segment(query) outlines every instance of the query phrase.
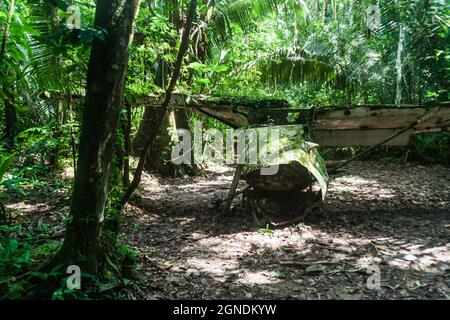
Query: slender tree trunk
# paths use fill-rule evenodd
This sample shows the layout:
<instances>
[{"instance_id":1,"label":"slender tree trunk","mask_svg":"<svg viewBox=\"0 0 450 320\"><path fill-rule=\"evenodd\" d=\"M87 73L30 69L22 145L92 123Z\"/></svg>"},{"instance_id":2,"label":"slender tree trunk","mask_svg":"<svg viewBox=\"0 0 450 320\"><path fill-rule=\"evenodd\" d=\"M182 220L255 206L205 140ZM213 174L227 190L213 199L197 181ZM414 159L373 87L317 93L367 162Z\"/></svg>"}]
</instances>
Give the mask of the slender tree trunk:
<instances>
[{"instance_id":1,"label":"slender tree trunk","mask_svg":"<svg viewBox=\"0 0 450 320\"><path fill-rule=\"evenodd\" d=\"M165 115L160 126L154 142L149 150L144 168L148 171L155 171L164 176L173 176L175 169L173 164L163 160L167 159L167 152L166 148L170 144L171 138L169 131L170 120ZM158 120L161 110L157 109L150 110L146 109L141 122L134 142L134 146L133 150L135 154L139 156L147 138L148 133L152 131L154 126L159 126ZM161 88L166 88L168 78L170 74L171 65L163 58L159 57L158 65L155 78L155 84ZM171 5L172 9L168 14L168 19L176 28L178 33L182 27L181 22L181 14L178 0L165 0L165 5ZM174 41L173 46L177 45Z\"/></svg>"},{"instance_id":2,"label":"slender tree trunk","mask_svg":"<svg viewBox=\"0 0 450 320\"><path fill-rule=\"evenodd\" d=\"M140 183L149 148L153 142L161 124L165 116L170 102L172 98L173 91L181 73L181 69L184 57L189 47L189 39L190 33L193 23L196 19L197 4L197 0L191 0L187 17L183 32L180 46L172 77L168 87L166 90L165 98L161 105L160 111L156 120L157 125L153 126L152 130L148 133L147 139L144 144L133 180L126 191L122 200L122 205L125 205Z\"/></svg>"},{"instance_id":3,"label":"slender tree trunk","mask_svg":"<svg viewBox=\"0 0 450 320\"><path fill-rule=\"evenodd\" d=\"M353 14L354 1L356 0L350 0L349 13L349 17L350 19L349 26L351 30L353 27L353 23L354 19Z\"/></svg>"},{"instance_id":4,"label":"slender tree trunk","mask_svg":"<svg viewBox=\"0 0 450 320\"><path fill-rule=\"evenodd\" d=\"M59 141L52 151L51 155L50 156L50 165L54 167L54 168L58 168L60 163L60 157L61 149L60 140L63 134L62 135L63 119L63 104L61 99L57 98L56 100L55 98L55 113L56 127L54 132L53 133L53 137Z\"/></svg>"},{"instance_id":5,"label":"slender tree trunk","mask_svg":"<svg viewBox=\"0 0 450 320\"><path fill-rule=\"evenodd\" d=\"M78 264L83 272L94 274L98 273L99 251L99 243L104 216L105 204L108 192L108 182L110 177L113 146L120 110L124 84L125 74L128 58L128 48L136 9L139 2L135 0L98 0L95 19L95 27L105 29L105 41L96 38L93 43L88 69L86 95L80 138L79 155L74 187L71 202L71 216L67 228L65 240L62 248L56 258L56 262L66 264Z\"/></svg>"},{"instance_id":6,"label":"slender tree trunk","mask_svg":"<svg viewBox=\"0 0 450 320\"><path fill-rule=\"evenodd\" d=\"M337 5L336 0L333 0L333 16L334 20L337 20Z\"/></svg>"},{"instance_id":7,"label":"slender tree trunk","mask_svg":"<svg viewBox=\"0 0 450 320\"><path fill-rule=\"evenodd\" d=\"M164 114L161 109L145 108L143 117L141 122L133 144L133 153L139 157L143 149L149 133L152 131L155 126L159 126L157 134L150 148L149 148L144 167L146 171L155 171L164 176L173 176L174 170L173 164L164 162L164 159L167 159L167 148L170 144L171 140L171 136L169 132L169 122L166 116L163 117L163 121L159 123L160 112Z\"/></svg>"},{"instance_id":8,"label":"slender tree trunk","mask_svg":"<svg viewBox=\"0 0 450 320\"><path fill-rule=\"evenodd\" d=\"M5 92L6 97L4 100L5 125L5 131L4 138L9 148L13 149L14 145L14 140L17 133L17 113L16 108L14 104L14 95L9 92Z\"/></svg>"},{"instance_id":9,"label":"slender tree trunk","mask_svg":"<svg viewBox=\"0 0 450 320\"><path fill-rule=\"evenodd\" d=\"M130 181L129 182L130 167L131 145L131 137L132 121L131 106L127 102L126 107L126 119L124 131L124 146L125 156L123 168L123 182L124 188L128 188Z\"/></svg>"},{"instance_id":10,"label":"slender tree trunk","mask_svg":"<svg viewBox=\"0 0 450 320\"><path fill-rule=\"evenodd\" d=\"M162 175L168 177L174 177L175 173L175 166L172 162L168 161L170 159L170 155L169 151L172 140L171 130L173 122L172 123L171 119L172 112L165 112L163 119L160 124L157 117L153 125L159 127L158 133L153 142L148 153L147 160L145 167L148 171L156 171Z\"/></svg>"},{"instance_id":11,"label":"slender tree trunk","mask_svg":"<svg viewBox=\"0 0 450 320\"><path fill-rule=\"evenodd\" d=\"M164 148L170 140L167 128L168 123L165 117L162 123L155 138L155 142L148 151L147 159L144 168L148 171L155 171L164 176L170 176L174 169L172 165L163 162L164 157L165 155ZM154 126L160 125L158 123L159 113L164 112L159 109L150 109L146 108L141 121L135 138L133 144L133 152L139 157L147 138L148 133L152 131ZM170 71L170 65L160 56L158 59L156 75L155 76L155 84L161 88L165 88ZM179 19L179 11L177 9L169 12L169 21L173 23L178 27L174 19ZM166 0L167 2L172 4L173 8L177 8L177 0Z\"/></svg>"},{"instance_id":12,"label":"slender tree trunk","mask_svg":"<svg viewBox=\"0 0 450 320\"><path fill-rule=\"evenodd\" d=\"M67 101L67 119L70 124L70 129L71 147L72 151L73 169L76 173L77 163L76 140L76 137L73 129L73 125L74 119L72 105L72 97L73 96L69 95Z\"/></svg>"},{"instance_id":13,"label":"slender tree trunk","mask_svg":"<svg viewBox=\"0 0 450 320\"><path fill-rule=\"evenodd\" d=\"M328 18L327 17L328 8L328 4L329 0L325 0L323 14L324 19Z\"/></svg>"},{"instance_id":14,"label":"slender tree trunk","mask_svg":"<svg viewBox=\"0 0 450 320\"><path fill-rule=\"evenodd\" d=\"M174 133L172 140L178 143L179 142L179 138L176 133L178 129L183 129L188 130L190 129L189 124L189 120L188 122L189 116L188 111L184 109L179 109L174 111L173 116L173 127ZM199 174L200 170L194 163L194 158L192 152L191 160L190 164L186 164L178 165L175 172L176 176L190 175L194 175Z\"/></svg>"},{"instance_id":15,"label":"slender tree trunk","mask_svg":"<svg viewBox=\"0 0 450 320\"><path fill-rule=\"evenodd\" d=\"M8 14L6 24L4 28L3 34L2 37L2 42L0 48L0 63L3 59L6 51L6 47L7 39L8 35L15 9L15 0L10 0L8 10Z\"/></svg>"},{"instance_id":16,"label":"slender tree trunk","mask_svg":"<svg viewBox=\"0 0 450 320\"><path fill-rule=\"evenodd\" d=\"M54 110L55 114L56 126L55 131L53 135L58 141L54 148L50 157L50 165L56 168L59 167L61 148L60 138L62 137L63 117L63 104L61 98L57 97L55 100L55 108ZM52 27L56 29L58 25L58 12L56 7L52 6L51 17ZM57 72L56 76L61 82L61 58L55 55L54 62Z\"/></svg>"},{"instance_id":17,"label":"slender tree trunk","mask_svg":"<svg viewBox=\"0 0 450 320\"><path fill-rule=\"evenodd\" d=\"M144 166L145 170L155 172L163 176L174 177L179 174L183 174L183 171L193 172L184 165L176 166L170 161L170 150L167 149L172 141L174 137L170 132L175 132L178 126L177 121L171 121L173 118L173 114L168 115L164 115L164 111L159 108L155 110L146 108L133 144L133 151L135 155L140 155L148 135L152 131L155 126L159 126L157 134L151 147L146 157L146 161ZM155 79L155 84L164 89L172 66L167 63L164 59L160 58L158 64L158 68ZM176 25L177 31L182 28L181 14L179 9L180 3L178 0L165 0L173 5L174 10L169 13L169 21ZM161 115L163 120L160 124L158 120ZM188 125L179 128L189 129ZM194 36L192 43L196 41ZM174 111L176 115L179 111Z\"/></svg>"},{"instance_id":18,"label":"slender tree trunk","mask_svg":"<svg viewBox=\"0 0 450 320\"><path fill-rule=\"evenodd\" d=\"M401 84L402 78L402 57L404 41L404 29L402 25L400 23L399 33L399 37L397 54L396 63L396 69L397 73L396 84L395 103L398 107L401 104L402 100L402 88Z\"/></svg>"},{"instance_id":19,"label":"slender tree trunk","mask_svg":"<svg viewBox=\"0 0 450 320\"><path fill-rule=\"evenodd\" d=\"M5 129L4 136L5 139L10 148L13 148L14 144L14 139L17 133L17 114L16 109L14 103L14 94L6 88L4 92L6 97L4 100ZM15 10L15 0L10 0L8 10L8 14L6 24L3 31L2 37L2 41L0 47L0 64L3 61L6 51L7 38L8 36L12 20Z\"/></svg>"}]
</instances>

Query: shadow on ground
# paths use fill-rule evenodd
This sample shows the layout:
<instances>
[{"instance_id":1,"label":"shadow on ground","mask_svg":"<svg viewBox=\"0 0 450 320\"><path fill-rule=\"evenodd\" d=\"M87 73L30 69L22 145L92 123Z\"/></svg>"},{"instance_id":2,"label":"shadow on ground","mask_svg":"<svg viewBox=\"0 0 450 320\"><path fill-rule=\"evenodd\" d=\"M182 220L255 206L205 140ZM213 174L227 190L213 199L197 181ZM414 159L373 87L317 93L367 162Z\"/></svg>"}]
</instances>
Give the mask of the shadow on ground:
<instances>
[{"instance_id":1,"label":"shadow on ground","mask_svg":"<svg viewBox=\"0 0 450 320\"><path fill-rule=\"evenodd\" d=\"M372 162L357 162L334 178L330 186L327 205L302 224L275 230L254 228L249 212L244 212L236 198L233 216L222 218L220 200L224 200L234 172L228 168L216 168L206 177L192 177L175 180L166 180L148 177L144 180L139 199L127 208L128 222L124 230L125 240L140 251L142 259L138 274L144 289L134 292L136 297L144 299L178 298L201 299L350 299L426 298L450 299L450 188L450 170L439 166L430 167L389 165Z\"/></svg>"}]
</instances>

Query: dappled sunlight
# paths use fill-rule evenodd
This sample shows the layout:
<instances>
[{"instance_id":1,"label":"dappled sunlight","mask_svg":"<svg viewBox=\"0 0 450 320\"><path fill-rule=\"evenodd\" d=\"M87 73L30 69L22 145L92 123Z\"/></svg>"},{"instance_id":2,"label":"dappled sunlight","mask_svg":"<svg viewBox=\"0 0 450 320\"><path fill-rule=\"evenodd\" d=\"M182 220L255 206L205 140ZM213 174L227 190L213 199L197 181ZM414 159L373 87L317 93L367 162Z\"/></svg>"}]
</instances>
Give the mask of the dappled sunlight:
<instances>
[{"instance_id":1,"label":"dappled sunlight","mask_svg":"<svg viewBox=\"0 0 450 320\"><path fill-rule=\"evenodd\" d=\"M377 197L383 199L387 199L395 197L395 191L379 183L375 180L371 179L367 179L357 176L352 176L348 177L344 176L345 177L340 177L332 181L331 188L334 188L338 193L347 194L355 196L359 195L363 197L365 193L365 189L374 188L378 190Z\"/></svg>"},{"instance_id":2,"label":"dappled sunlight","mask_svg":"<svg viewBox=\"0 0 450 320\"><path fill-rule=\"evenodd\" d=\"M450 243L445 246L438 246L424 249L416 248L408 250L403 249L390 256L389 264L398 268L407 269L412 269L432 273L439 275L443 275L450 270Z\"/></svg>"},{"instance_id":3,"label":"dappled sunlight","mask_svg":"<svg viewBox=\"0 0 450 320\"><path fill-rule=\"evenodd\" d=\"M211 1L183 0L158 1L90 0L28 1L6 0L0 2L0 103L2 108L0 162L0 299L212 299L450 299L450 108L448 78L448 5L446 1L362 1L225 0ZM171 314L196 316L198 307L204 317L217 310L180 304ZM370 269L382 280L371 285L367 282Z\"/></svg>"},{"instance_id":4,"label":"dappled sunlight","mask_svg":"<svg viewBox=\"0 0 450 320\"><path fill-rule=\"evenodd\" d=\"M353 164L351 169L354 173L336 177L331 183L326 206L313 214L301 224L284 228L259 228L252 224L251 213L242 210L239 198L235 200L233 216L220 216L221 208L214 202L225 198L234 172L231 168L216 174L210 172L208 177L187 177L175 180L144 181L141 200L129 210L138 209L133 214L136 225L130 223L130 244L141 249L145 257L143 265L145 272L158 272L172 290L169 296L194 297L215 297L232 298L236 295L258 297L282 297L298 292L293 296L317 298L325 297L382 296L406 296L412 283L418 282L442 289L446 285L439 282L449 267L448 226L450 222L442 203L435 206L422 198L449 193L446 189L438 190L431 186L445 181L428 170L426 179L421 168L404 168L409 176L395 175L393 167L370 162ZM367 289L367 267L378 266L381 271L382 291L373 292ZM425 207L417 208L414 203L418 197ZM157 276L150 284L155 285L161 281ZM430 291L434 296L443 297L439 292Z\"/></svg>"},{"instance_id":5,"label":"dappled sunlight","mask_svg":"<svg viewBox=\"0 0 450 320\"><path fill-rule=\"evenodd\" d=\"M232 259L228 256L226 260L224 257L217 258L208 256L206 257L193 257L188 259L185 263L189 267L188 271L191 270L198 270L199 272L206 273L218 279L222 279L231 271L237 268L238 264L237 259Z\"/></svg>"},{"instance_id":6,"label":"dappled sunlight","mask_svg":"<svg viewBox=\"0 0 450 320\"><path fill-rule=\"evenodd\" d=\"M267 271L246 271L236 281L237 283L247 285L256 285L271 284L271 285L282 282L281 280L277 279Z\"/></svg>"},{"instance_id":7,"label":"dappled sunlight","mask_svg":"<svg viewBox=\"0 0 450 320\"><path fill-rule=\"evenodd\" d=\"M400 168L393 168L385 164L367 161L356 164L352 164L331 180L327 201L327 209L331 211L354 210L374 211L379 209L398 210L413 208L417 210L424 208L446 209L450 207L450 191L448 187L448 177L425 167L420 167L419 172L417 167L412 165L405 165Z\"/></svg>"}]
</instances>

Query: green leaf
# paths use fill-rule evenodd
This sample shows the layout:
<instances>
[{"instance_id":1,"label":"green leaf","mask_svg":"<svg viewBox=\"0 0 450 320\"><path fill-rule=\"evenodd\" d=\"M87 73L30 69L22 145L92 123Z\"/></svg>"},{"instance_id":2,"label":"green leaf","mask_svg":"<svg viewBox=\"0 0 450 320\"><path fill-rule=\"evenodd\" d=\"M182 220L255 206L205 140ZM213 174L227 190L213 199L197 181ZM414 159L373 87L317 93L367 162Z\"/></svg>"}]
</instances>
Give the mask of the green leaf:
<instances>
[{"instance_id":1,"label":"green leaf","mask_svg":"<svg viewBox=\"0 0 450 320\"><path fill-rule=\"evenodd\" d=\"M271 276L273 276L275 278L280 279L284 279L285 276L283 272L279 270L275 270L271 272Z\"/></svg>"},{"instance_id":2,"label":"green leaf","mask_svg":"<svg viewBox=\"0 0 450 320\"><path fill-rule=\"evenodd\" d=\"M10 155L8 156L0 157L0 181L3 180L3 177L7 171L8 171L11 166L11 165L15 158L15 155Z\"/></svg>"}]
</instances>

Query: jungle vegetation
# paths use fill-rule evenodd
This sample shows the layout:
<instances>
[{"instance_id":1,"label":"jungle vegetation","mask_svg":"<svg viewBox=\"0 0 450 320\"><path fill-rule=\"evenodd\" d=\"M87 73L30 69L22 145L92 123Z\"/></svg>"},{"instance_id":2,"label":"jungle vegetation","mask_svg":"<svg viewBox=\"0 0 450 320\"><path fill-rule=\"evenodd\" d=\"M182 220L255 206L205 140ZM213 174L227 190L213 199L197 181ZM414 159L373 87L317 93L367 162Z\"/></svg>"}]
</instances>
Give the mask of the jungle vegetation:
<instances>
[{"instance_id":1,"label":"jungle vegetation","mask_svg":"<svg viewBox=\"0 0 450 320\"><path fill-rule=\"evenodd\" d=\"M205 127L225 129L227 125L189 110L170 111L168 107L173 94L286 100L295 108L371 104L394 105L421 105L450 99L450 14L448 1L441 0L148 0L1 0L0 5L0 123L1 132L0 165L1 200L0 229L0 296L12 299L46 295L50 298L78 297L79 292L65 288L66 266L77 264L93 287L102 279L128 275L137 259L135 252L120 241L120 226L124 218L122 210L139 184L142 171L154 171L167 176L199 174L200 167L176 167L164 160L170 150L170 128L190 129L194 120L201 120ZM35 228L46 228L41 225L30 227L14 224L4 204L51 188L65 190L63 185L47 185L45 179L68 169L75 173L73 182L68 183L67 193L70 198L70 214L66 219L65 239L49 239L43 246ZM450 165L450 135L446 132L414 137L409 146L400 148L378 148L370 157L392 161L415 161ZM322 152L327 159L344 158L357 152L360 148L333 148ZM143 108L137 97L156 96L161 98L161 108Z\"/></svg>"}]
</instances>

